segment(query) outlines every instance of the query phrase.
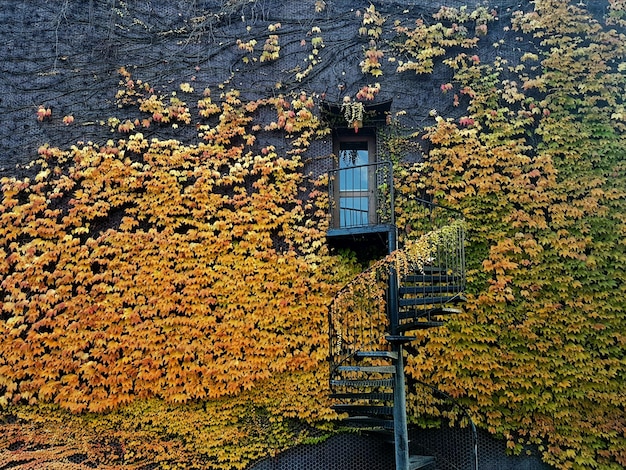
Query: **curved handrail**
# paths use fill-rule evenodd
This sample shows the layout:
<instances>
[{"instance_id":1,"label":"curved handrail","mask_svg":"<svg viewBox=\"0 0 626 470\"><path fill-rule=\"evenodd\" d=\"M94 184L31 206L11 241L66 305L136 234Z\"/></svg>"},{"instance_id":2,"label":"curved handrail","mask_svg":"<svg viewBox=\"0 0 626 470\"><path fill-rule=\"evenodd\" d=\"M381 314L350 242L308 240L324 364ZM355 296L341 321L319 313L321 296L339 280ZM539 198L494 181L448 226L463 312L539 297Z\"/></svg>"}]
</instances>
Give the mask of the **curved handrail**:
<instances>
[{"instance_id":1,"label":"curved handrail","mask_svg":"<svg viewBox=\"0 0 626 470\"><path fill-rule=\"evenodd\" d=\"M449 206L438 203L420 198L417 197L413 199L423 205L426 205L441 209L448 211L457 213L461 215L463 214L461 210L449 207Z\"/></svg>"},{"instance_id":2,"label":"curved handrail","mask_svg":"<svg viewBox=\"0 0 626 470\"><path fill-rule=\"evenodd\" d=\"M434 301L424 305L421 299L416 301L420 307L402 311L403 318L398 317L399 305L388 305L388 293L391 288L390 273L392 269L399 275L400 285L407 282L416 271L424 272L428 263L435 263L441 271L435 282L441 284L443 278L453 278L455 291L447 291L445 296L430 296L439 304L456 301L465 287L464 241L464 225L458 222L461 212L418 198L430 215L424 222L425 235L405 245L403 249L397 250L374 264L340 289L329 307L329 361L331 365L331 377L339 365L349 364L358 351L387 348L384 336L401 329L408 330L413 323L421 320L423 311L432 312ZM414 291L436 292L433 287L424 288L422 281L419 286L415 286Z\"/></svg>"},{"instance_id":3,"label":"curved handrail","mask_svg":"<svg viewBox=\"0 0 626 470\"><path fill-rule=\"evenodd\" d=\"M340 289L329 307L329 328L331 373L337 366L347 363L358 352L375 345L383 346L382 340L390 327L386 309L386 294L388 270L388 265L393 258L393 254L371 266Z\"/></svg>"}]
</instances>

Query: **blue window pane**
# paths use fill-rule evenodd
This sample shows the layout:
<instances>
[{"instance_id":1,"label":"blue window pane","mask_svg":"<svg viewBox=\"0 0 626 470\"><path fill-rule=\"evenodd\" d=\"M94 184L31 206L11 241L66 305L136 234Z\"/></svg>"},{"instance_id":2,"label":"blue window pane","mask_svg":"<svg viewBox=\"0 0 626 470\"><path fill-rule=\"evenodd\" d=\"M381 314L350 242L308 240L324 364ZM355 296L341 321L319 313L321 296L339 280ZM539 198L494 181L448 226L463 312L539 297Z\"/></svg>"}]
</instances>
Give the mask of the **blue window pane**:
<instances>
[{"instance_id":1,"label":"blue window pane","mask_svg":"<svg viewBox=\"0 0 626 470\"><path fill-rule=\"evenodd\" d=\"M371 194L370 181L370 163L372 140L367 138L363 140L347 140L339 142L337 182L337 187L339 226L344 227L355 227L366 226L370 223L371 213L370 200Z\"/></svg>"},{"instance_id":2,"label":"blue window pane","mask_svg":"<svg viewBox=\"0 0 626 470\"><path fill-rule=\"evenodd\" d=\"M340 191L368 191L368 172L367 167L362 165L367 165L369 161L369 153L367 147L367 142L354 142L352 143L342 143L342 147L340 151L339 160L339 167L343 170L339 172L340 186Z\"/></svg>"},{"instance_id":3,"label":"blue window pane","mask_svg":"<svg viewBox=\"0 0 626 470\"><path fill-rule=\"evenodd\" d=\"M339 174L340 191L368 191L368 172L367 167L360 167L358 168L350 168L342 169Z\"/></svg>"},{"instance_id":4,"label":"blue window pane","mask_svg":"<svg viewBox=\"0 0 626 470\"><path fill-rule=\"evenodd\" d=\"M341 197L339 210L340 222L341 227L359 226L368 225L368 211L369 202L368 197Z\"/></svg>"},{"instance_id":5,"label":"blue window pane","mask_svg":"<svg viewBox=\"0 0 626 470\"><path fill-rule=\"evenodd\" d=\"M346 149L342 148L340 151L340 155L339 168L345 168L352 167L362 165L366 165L369 160L369 153L366 145L365 148L359 149L354 148L350 149Z\"/></svg>"}]
</instances>

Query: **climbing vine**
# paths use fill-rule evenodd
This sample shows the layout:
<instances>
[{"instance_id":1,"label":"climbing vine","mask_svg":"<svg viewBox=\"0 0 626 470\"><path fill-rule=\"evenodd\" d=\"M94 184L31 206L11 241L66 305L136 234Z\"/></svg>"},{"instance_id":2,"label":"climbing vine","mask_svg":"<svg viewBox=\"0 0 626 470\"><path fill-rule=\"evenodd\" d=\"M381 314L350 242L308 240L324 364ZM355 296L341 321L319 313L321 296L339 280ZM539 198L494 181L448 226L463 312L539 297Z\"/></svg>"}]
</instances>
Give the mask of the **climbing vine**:
<instances>
[{"instance_id":1,"label":"climbing vine","mask_svg":"<svg viewBox=\"0 0 626 470\"><path fill-rule=\"evenodd\" d=\"M473 11L468 11L467 7L456 8L450 7L443 7L433 17L440 22L428 24L422 19L416 20L414 28L401 25L396 26L396 32L401 39L393 44L399 53L408 58L398 61L397 72L404 72L410 70L418 74L432 73L436 58L444 57L449 49L454 48L472 49L477 47L479 39L488 33L488 23L494 21L497 17L497 11L481 7Z\"/></svg>"},{"instance_id":2,"label":"climbing vine","mask_svg":"<svg viewBox=\"0 0 626 470\"><path fill-rule=\"evenodd\" d=\"M88 461L113 466L158 463L165 468L246 468L254 459L327 434L326 421L334 418L325 401L328 303L348 280L364 287L371 282L350 257L330 254L325 243L327 200L325 179L305 175L303 159L313 142L329 138L317 108L326 91L313 91L315 73L325 66L328 40L321 27L308 24L299 43L304 56L299 66L280 76L295 80L287 90L280 79L266 97L246 97L231 78L205 88L192 77L158 90L130 67L119 69L120 85L112 94L118 112L99 121L111 138L102 142L78 141L67 147L40 145L32 178L2 178L0 210L0 403L4 436L0 450L51 447L31 456L34 463L48 462L81 451ZM423 261L444 232L421 237L424 222L417 199L426 197L463 211L468 232L468 300L464 312L438 331L420 332L406 366L412 380L432 383L467 406L477 423L507 440L513 452L536 444L546 461L558 468L621 468L626 465L624 405L624 240L626 236L624 138L626 134L624 2L609 0L604 24L576 2L543 0L512 14L512 24L501 24L497 10L445 7L410 24L400 19L394 23L373 4L357 12L353 35L366 42L355 64L366 80L340 96L349 96L340 112L356 131L366 102L384 95L387 69L413 80L445 67L451 74L435 87L457 116L433 108L425 129L405 129L395 121L411 109L387 115L387 134L380 133L381 150L394 162L397 224L409 250L393 255L404 264ZM259 32L232 39L238 66L278 67L293 45L283 38L288 26L274 21ZM79 126L80 117L36 103L32 111L35 125ZM417 416L433 404L412 392L408 407ZM526 47L517 57L498 53L510 40ZM317 0L315 12L324 14L330 5ZM497 27L503 40L485 42ZM41 431L54 422L54 436ZM373 75L383 83L363 85Z\"/></svg>"},{"instance_id":3,"label":"climbing vine","mask_svg":"<svg viewBox=\"0 0 626 470\"><path fill-rule=\"evenodd\" d=\"M624 257L623 125L620 115L626 82L619 65L624 58L624 36L591 20L585 11L566 2L537 1L534 11L517 15L513 27L520 33L538 39L543 56L527 54L517 66L500 57L491 63L478 62L463 54L446 60L455 71L455 82L444 91L457 90L469 98L468 115L456 122L438 116L424 137L435 146L427 158L428 189L434 196L464 209L470 232L470 295L465 315L440 333L433 334L425 346L427 354L410 357L410 369L417 379L432 377L453 396L466 396L492 432L508 436L511 447L519 451L529 442L539 445L546 461L559 468L620 468L626 461L623 444L624 410L620 389L623 378L623 300L620 267Z\"/></svg>"},{"instance_id":4,"label":"climbing vine","mask_svg":"<svg viewBox=\"0 0 626 470\"><path fill-rule=\"evenodd\" d=\"M140 117L111 117L105 123L117 137L104 144L79 143L66 150L44 145L39 149L38 174L32 179L2 178L2 263L2 342L0 358L0 406L50 403L75 413L104 413L136 405L137 400L161 400L166 405L222 399L265 388L280 377L283 399L292 394L292 399L258 404L267 414L310 420L331 416L323 402L323 376L317 369L326 357L326 306L338 281L350 273L328 254L323 241L326 194L316 188L324 181L308 181L302 174L299 154L306 149L310 140L326 132L312 112L315 103L305 94L244 102L236 90L222 90L215 102L210 89L205 89L193 107L189 102L195 91L187 82L180 85L185 101L176 92L160 97L150 85L121 68L120 88L115 96L122 112ZM176 430L182 440L211 441L198 455L213 463L211 468L238 468L272 448L284 448L293 438L278 422L279 442L262 445L254 439L238 453L230 450L247 431L233 429L233 434L210 437L210 428L191 438ZM155 126L176 128L193 122L198 136L194 143L146 138L143 132ZM290 155L280 156L272 145L261 145L256 138L264 132L283 132L291 137ZM151 446L125 454L130 463L168 451ZM253 122L260 108L271 110L275 119L261 124ZM157 433L169 434L165 421L146 431L150 441ZM314 402L303 401L303 389Z\"/></svg>"},{"instance_id":5,"label":"climbing vine","mask_svg":"<svg viewBox=\"0 0 626 470\"><path fill-rule=\"evenodd\" d=\"M369 40L368 45L364 52L365 59L359 63L363 74L370 74L375 77L379 77L383 74L381 66L381 60L384 55L378 44L383 32L383 26L386 20L376 9L375 5L371 4L365 10L362 16L362 24L359 30L359 34Z\"/></svg>"}]
</instances>

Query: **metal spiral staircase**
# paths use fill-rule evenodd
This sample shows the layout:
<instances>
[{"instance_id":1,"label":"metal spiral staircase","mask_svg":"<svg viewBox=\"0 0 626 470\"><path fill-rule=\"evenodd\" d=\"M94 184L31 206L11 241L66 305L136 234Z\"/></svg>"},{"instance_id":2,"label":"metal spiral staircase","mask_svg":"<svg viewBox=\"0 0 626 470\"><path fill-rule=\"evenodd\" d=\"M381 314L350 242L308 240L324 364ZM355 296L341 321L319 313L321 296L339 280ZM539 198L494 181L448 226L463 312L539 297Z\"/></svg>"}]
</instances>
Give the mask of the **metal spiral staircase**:
<instances>
[{"instance_id":1,"label":"metal spiral staircase","mask_svg":"<svg viewBox=\"0 0 626 470\"><path fill-rule=\"evenodd\" d=\"M459 313L458 304L462 302L465 285L464 228L458 212L443 208L427 201L416 200L419 204L422 236L410 247L394 251L362 273L339 292L330 308L330 387L337 411L346 417L345 424L381 434L395 445L396 470L436 469L434 456L409 455L403 350L405 344L415 339L415 331L442 326L448 316Z\"/></svg>"}]
</instances>

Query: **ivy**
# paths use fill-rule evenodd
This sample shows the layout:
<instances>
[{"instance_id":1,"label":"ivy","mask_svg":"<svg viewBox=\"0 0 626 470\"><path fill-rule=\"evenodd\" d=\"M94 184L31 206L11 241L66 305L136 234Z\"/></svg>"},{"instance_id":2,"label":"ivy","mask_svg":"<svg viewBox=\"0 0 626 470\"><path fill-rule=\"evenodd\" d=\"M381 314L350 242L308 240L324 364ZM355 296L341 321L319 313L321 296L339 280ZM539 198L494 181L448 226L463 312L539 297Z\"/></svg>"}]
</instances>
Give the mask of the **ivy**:
<instances>
[{"instance_id":1,"label":"ivy","mask_svg":"<svg viewBox=\"0 0 626 470\"><path fill-rule=\"evenodd\" d=\"M438 58L443 57L450 48L457 48L471 49L476 47L480 37L486 35L488 31L488 23L496 19L496 12L482 7L470 13L465 6L458 9L451 7L443 7L433 17L439 21L429 25L424 19L417 19L413 28L398 24L395 29L401 39L394 43L395 48L399 54L406 56L406 60L399 60L397 69L398 73L411 70L418 74L425 74L432 73L435 62Z\"/></svg>"},{"instance_id":2,"label":"ivy","mask_svg":"<svg viewBox=\"0 0 626 470\"><path fill-rule=\"evenodd\" d=\"M409 370L419 379L436 380L449 394L465 398L492 432L507 436L513 449L520 451L526 443L538 443L546 461L558 468L620 468L624 463L623 436L624 412L620 389L623 378L623 341L621 312L624 308L619 269L625 253L620 237L624 233L622 159L624 143L619 111L624 90L624 77L614 64L624 56L623 36L591 20L585 11L565 2L541 1L531 13L517 15L513 27L539 40L544 56L525 55L523 64L513 67L500 57L491 63L473 61L463 54L446 61L455 71L455 87L470 98L468 120L456 123L440 116L424 137L435 146L428 156L426 188L437 197L464 208L470 234L470 294L465 316L430 337L424 357L409 357Z\"/></svg>"},{"instance_id":3,"label":"ivy","mask_svg":"<svg viewBox=\"0 0 626 470\"><path fill-rule=\"evenodd\" d=\"M20 446L36 466L81 453L90 461L112 466L158 463L165 468L244 468L256 459L327 433L326 422L334 418L326 400L327 305L348 280L364 288L372 282L347 257L330 255L325 244L328 181L304 176L302 159L312 142L329 135L316 108L321 96L310 90L282 92L278 84L272 96L249 100L227 82L201 91L192 79L163 92L121 68L116 116L101 117L112 138L105 143L79 142L67 148L41 145L32 179L1 178L0 215L0 405L3 410L3 452ZM468 300L464 312L438 331L420 332L406 366L410 379L431 383L466 405L479 425L507 439L513 452L536 443L545 461L559 468L621 468L626 465L624 442L624 274L626 225L624 165L625 103L623 1L609 0L605 25L593 19L581 3L541 0L529 11L512 12L512 24L501 25L496 10L442 7L433 17L392 24L372 5L359 15L359 33L367 42L360 68L364 75L381 76L383 57L401 73L432 74L436 67L448 67L451 77L436 86L459 114L454 119L433 110L427 128L406 130L394 125L379 135L381 152L394 162L396 220L413 261L427 257L424 250L446 233L415 238L424 228L417 198L428 197L463 211L468 231ZM247 63L280 62L282 25L273 23L259 37L236 41L233 46ZM297 82L305 81L321 63L325 42L320 27L309 27L304 46L306 67L292 71ZM482 53L503 43L485 44L488 32L499 28L531 46L517 58ZM354 127L361 103L385 91L385 83L363 86L343 111ZM414 415L434 412L437 398L410 391L408 407ZM80 125L73 116L58 117L43 104L32 116L42 127L57 118L67 125ZM286 147L278 151L267 136L281 136ZM155 138L160 135L186 135L185 139ZM324 11L327 2L315 2L316 12Z\"/></svg>"},{"instance_id":4,"label":"ivy","mask_svg":"<svg viewBox=\"0 0 626 470\"><path fill-rule=\"evenodd\" d=\"M150 399L162 420L156 427L142 424L139 414L128 418L146 432L131 441L141 443L124 453L125 462L104 459L112 464L139 462L173 451L176 459L189 452L182 443L211 441L205 449L190 443L200 458L193 466L208 458L213 468L243 468L245 462L293 443L293 434L277 421L275 439L265 443L253 439L238 453L246 423L229 433L223 425L242 411L241 404L195 436L188 435L194 416L165 421L171 405L205 402L213 408L221 401L270 388L283 390L282 395L257 405L271 415L308 421L330 417L318 370L326 356L326 306L338 282L350 274L326 251L324 224L315 224L327 203L324 193L302 174L299 154L325 130L313 114L314 100L303 93L250 102L241 101L238 91L224 91L216 103L207 88L193 107L172 92L169 97L155 95L151 86L122 69L117 99L122 111L140 112L141 118L111 118L108 124L120 137L102 146L90 142L64 150L47 146L40 147L39 173L34 180L2 178L2 342L0 358L0 405L58 405L58 412L88 413L113 438L130 439L126 426L106 422L112 411L126 413ZM190 125L194 107L197 111L197 141L189 144L176 140L147 139L140 130L152 126ZM258 144L257 134L279 131L290 135L293 146L288 157L278 155L273 146ZM271 123L256 124L253 117L263 107L276 115ZM164 445L162 436L177 435L180 444ZM184 82L179 90L191 99L195 89ZM82 426L75 417L71 432ZM154 439L159 443L141 447ZM267 384L279 380L283 386Z\"/></svg>"}]
</instances>

